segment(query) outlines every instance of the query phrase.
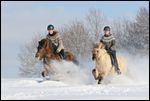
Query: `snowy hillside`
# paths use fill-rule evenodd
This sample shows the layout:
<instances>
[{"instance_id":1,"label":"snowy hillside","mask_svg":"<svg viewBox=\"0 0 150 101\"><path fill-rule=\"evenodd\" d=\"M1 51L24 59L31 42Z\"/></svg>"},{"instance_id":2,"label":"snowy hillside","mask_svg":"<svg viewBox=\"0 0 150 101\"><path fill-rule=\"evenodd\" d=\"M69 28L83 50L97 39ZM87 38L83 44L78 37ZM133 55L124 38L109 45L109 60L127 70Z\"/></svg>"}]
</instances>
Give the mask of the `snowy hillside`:
<instances>
[{"instance_id":1,"label":"snowy hillside","mask_svg":"<svg viewBox=\"0 0 150 101\"><path fill-rule=\"evenodd\" d=\"M77 85L66 83L59 81L47 81L40 83L37 82L38 79L2 79L2 91L1 96L3 100L6 99L149 99L149 86L144 84L139 85L127 84L123 85L119 84L105 84L99 85L95 84L83 85Z\"/></svg>"}]
</instances>

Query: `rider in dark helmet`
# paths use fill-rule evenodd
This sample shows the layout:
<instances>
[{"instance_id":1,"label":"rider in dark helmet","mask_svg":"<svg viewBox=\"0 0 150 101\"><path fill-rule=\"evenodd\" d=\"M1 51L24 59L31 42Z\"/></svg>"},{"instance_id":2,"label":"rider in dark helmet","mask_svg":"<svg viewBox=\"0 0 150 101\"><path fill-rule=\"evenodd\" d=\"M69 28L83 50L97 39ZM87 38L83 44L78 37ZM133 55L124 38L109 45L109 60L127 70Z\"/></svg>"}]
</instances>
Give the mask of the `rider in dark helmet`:
<instances>
[{"instance_id":1,"label":"rider in dark helmet","mask_svg":"<svg viewBox=\"0 0 150 101\"><path fill-rule=\"evenodd\" d=\"M112 63L115 67L116 72L119 74L121 74L121 72L119 68L118 63L116 56L115 40L115 39L110 30L111 30L109 26L105 26L104 29L104 37L103 35L100 41L100 42L104 43L105 47L105 48L110 55L112 60Z\"/></svg>"},{"instance_id":2,"label":"rider in dark helmet","mask_svg":"<svg viewBox=\"0 0 150 101\"><path fill-rule=\"evenodd\" d=\"M59 31L54 30L54 26L51 24L47 26L48 33L46 37L47 38L51 41L54 47L53 47L55 52L53 53L58 53L63 60L65 58L64 49L63 43L59 33L57 32Z\"/></svg>"}]
</instances>

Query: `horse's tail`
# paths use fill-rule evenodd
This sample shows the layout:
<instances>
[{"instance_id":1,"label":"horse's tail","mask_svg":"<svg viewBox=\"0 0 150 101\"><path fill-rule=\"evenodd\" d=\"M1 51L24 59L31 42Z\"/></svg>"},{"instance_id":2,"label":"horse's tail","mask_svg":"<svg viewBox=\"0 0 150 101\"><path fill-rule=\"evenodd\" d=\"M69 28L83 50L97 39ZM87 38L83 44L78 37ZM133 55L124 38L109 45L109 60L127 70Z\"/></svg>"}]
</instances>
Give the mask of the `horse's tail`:
<instances>
[{"instance_id":1,"label":"horse's tail","mask_svg":"<svg viewBox=\"0 0 150 101\"><path fill-rule=\"evenodd\" d=\"M74 64L79 65L79 62L75 56L75 59L73 61Z\"/></svg>"},{"instance_id":2,"label":"horse's tail","mask_svg":"<svg viewBox=\"0 0 150 101\"><path fill-rule=\"evenodd\" d=\"M68 56L68 60L73 62L74 64L79 65L79 62L75 56L70 52L66 51L65 53L66 57L66 60Z\"/></svg>"}]
</instances>

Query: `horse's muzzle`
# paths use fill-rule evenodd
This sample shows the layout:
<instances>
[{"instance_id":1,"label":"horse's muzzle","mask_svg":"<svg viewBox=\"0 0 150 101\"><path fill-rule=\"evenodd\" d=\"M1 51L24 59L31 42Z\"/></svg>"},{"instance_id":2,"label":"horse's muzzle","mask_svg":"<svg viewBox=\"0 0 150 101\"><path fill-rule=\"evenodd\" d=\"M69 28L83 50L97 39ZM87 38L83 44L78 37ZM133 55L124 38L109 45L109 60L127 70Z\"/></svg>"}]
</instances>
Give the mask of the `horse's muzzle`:
<instances>
[{"instance_id":1,"label":"horse's muzzle","mask_svg":"<svg viewBox=\"0 0 150 101\"><path fill-rule=\"evenodd\" d=\"M37 52L35 55L36 59L38 56Z\"/></svg>"},{"instance_id":2,"label":"horse's muzzle","mask_svg":"<svg viewBox=\"0 0 150 101\"><path fill-rule=\"evenodd\" d=\"M37 60L42 60L42 59L38 53L36 53L35 56L35 58L39 59Z\"/></svg>"},{"instance_id":3,"label":"horse's muzzle","mask_svg":"<svg viewBox=\"0 0 150 101\"><path fill-rule=\"evenodd\" d=\"M35 54L35 58L41 59L40 58L40 57L38 53Z\"/></svg>"}]
</instances>

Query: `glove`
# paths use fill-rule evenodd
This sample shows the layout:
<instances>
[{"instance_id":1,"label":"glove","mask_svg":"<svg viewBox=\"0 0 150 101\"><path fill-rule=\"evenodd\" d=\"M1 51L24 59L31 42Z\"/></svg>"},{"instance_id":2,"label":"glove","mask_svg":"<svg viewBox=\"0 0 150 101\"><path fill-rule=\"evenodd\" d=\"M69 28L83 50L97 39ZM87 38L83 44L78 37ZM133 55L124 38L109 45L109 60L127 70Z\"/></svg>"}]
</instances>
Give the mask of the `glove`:
<instances>
[{"instance_id":1,"label":"glove","mask_svg":"<svg viewBox=\"0 0 150 101\"><path fill-rule=\"evenodd\" d=\"M109 49L108 45L105 45L105 49L108 50L109 50Z\"/></svg>"},{"instance_id":2,"label":"glove","mask_svg":"<svg viewBox=\"0 0 150 101\"><path fill-rule=\"evenodd\" d=\"M106 50L108 53L112 53L112 51L113 50L110 49Z\"/></svg>"},{"instance_id":3,"label":"glove","mask_svg":"<svg viewBox=\"0 0 150 101\"><path fill-rule=\"evenodd\" d=\"M57 53L59 53L61 51L57 49L56 52Z\"/></svg>"}]
</instances>

